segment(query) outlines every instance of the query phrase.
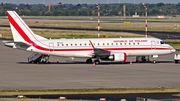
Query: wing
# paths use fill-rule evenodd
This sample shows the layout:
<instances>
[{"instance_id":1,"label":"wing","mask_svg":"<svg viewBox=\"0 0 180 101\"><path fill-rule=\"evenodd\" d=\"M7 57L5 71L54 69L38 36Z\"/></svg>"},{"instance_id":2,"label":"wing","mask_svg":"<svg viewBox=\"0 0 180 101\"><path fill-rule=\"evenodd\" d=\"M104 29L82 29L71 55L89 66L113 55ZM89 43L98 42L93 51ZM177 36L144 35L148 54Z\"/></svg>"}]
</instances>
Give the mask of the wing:
<instances>
[{"instance_id":1,"label":"wing","mask_svg":"<svg viewBox=\"0 0 180 101\"><path fill-rule=\"evenodd\" d=\"M104 60L118 61L122 61L122 62L126 61L126 57L127 57L126 53L122 52L114 52L106 50L99 48L95 48L91 41L89 40L90 43L93 48L93 58Z\"/></svg>"},{"instance_id":2,"label":"wing","mask_svg":"<svg viewBox=\"0 0 180 101\"><path fill-rule=\"evenodd\" d=\"M103 57L110 56L111 52L100 48L95 48L94 44L90 41L92 40L89 40L90 43L93 49L93 57L95 58L99 58Z\"/></svg>"},{"instance_id":3,"label":"wing","mask_svg":"<svg viewBox=\"0 0 180 101\"><path fill-rule=\"evenodd\" d=\"M94 48L93 52L94 51L93 55L94 53L95 57L103 57L110 56L111 52L103 49L98 48Z\"/></svg>"}]
</instances>

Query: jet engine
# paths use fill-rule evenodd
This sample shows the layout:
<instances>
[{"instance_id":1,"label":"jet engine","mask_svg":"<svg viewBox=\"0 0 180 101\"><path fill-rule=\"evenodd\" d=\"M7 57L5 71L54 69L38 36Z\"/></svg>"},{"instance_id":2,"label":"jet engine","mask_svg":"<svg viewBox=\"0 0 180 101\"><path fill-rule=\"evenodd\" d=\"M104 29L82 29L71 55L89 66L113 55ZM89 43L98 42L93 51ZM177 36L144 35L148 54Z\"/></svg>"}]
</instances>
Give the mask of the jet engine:
<instances>
[{"instance_id":1,"label":"jet engine","mask_svg":"<svg viewBox=\"0 0 180 101\"><path fill-rule=\"evenodd\" d=\"M108 58L110 59L108 60L116 61L125 62L127 57L126 53L111 53L111 54Z\"/></svg>"}]
</instances>

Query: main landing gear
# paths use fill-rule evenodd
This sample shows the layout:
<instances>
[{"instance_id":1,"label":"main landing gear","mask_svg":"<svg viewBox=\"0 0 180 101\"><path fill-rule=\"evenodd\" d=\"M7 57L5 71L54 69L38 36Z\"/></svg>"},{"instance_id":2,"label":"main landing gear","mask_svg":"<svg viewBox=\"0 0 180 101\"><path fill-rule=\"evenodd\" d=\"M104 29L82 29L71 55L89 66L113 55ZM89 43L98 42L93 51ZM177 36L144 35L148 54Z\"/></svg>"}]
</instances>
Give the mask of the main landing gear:
<instances>
[{"instance_id":1,"label":"main landing gear","mask_svg":"<svg viewBox=\"0 0 180 101\"><path fill-rule=\"evenodd\" d=\"M96 64L100 64L100 63L99 59L95 59L97 60L94 60L95 65Z\"/></svg>"},{"instance_id":2,"label":"main landing gear","mask_svg":"<svg viewBox=\"0 0 180 101\"><path fill-rule=\"evenodd\" d=\"M99 59L95 59L93 63L93 60L90 58L86 60L86 63L89 64L95 63L96 64L100 64L100 60Z\"/></svg>"},{"instance_id":3,"label":"main landing gear","mask_svg":"<svg viewBox=\"0 0 180 101\"><path fill-rule=\"evenodd\" d=\"M90 58L86 60L87 65L88 64L92 64L93 63L91 58Z\"/></svg>"}]
</instances>

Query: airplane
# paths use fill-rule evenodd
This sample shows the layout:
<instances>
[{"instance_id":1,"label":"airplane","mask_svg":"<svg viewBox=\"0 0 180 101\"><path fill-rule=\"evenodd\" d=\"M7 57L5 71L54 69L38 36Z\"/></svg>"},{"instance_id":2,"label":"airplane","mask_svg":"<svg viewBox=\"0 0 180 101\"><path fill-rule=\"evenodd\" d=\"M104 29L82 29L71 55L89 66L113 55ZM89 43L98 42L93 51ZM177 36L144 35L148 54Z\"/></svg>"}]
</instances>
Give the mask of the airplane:
<instances>
[{"instance_id":1,"label":"airplane","mask_svg":"<svg viewBox=\"0 0 180 101\"><path fill-rule=\"evenodd\" d=\"M7 11L8 18L13 37L13 41L3 41L6 47L7 46L13 48L19 49L32 52L43 54L43 57L33 62L41 62L43 58L46 58L45 62L49 61L49 56L53 55L55 56L66 57L70 57L87 58L86 63L93 63L98 64L102 61L106 61L125 62L127 58L127 57L134 56L138 56L142 57L147 56L153 58L153 62L156 63L156 58L160 55L170 54L175 52L176 51L173 47L166 43L162 40L157 38L93 38L71 39L48 39L38 35L33 32L28 26L15 11Z\"/></svg>"}]
</instances>

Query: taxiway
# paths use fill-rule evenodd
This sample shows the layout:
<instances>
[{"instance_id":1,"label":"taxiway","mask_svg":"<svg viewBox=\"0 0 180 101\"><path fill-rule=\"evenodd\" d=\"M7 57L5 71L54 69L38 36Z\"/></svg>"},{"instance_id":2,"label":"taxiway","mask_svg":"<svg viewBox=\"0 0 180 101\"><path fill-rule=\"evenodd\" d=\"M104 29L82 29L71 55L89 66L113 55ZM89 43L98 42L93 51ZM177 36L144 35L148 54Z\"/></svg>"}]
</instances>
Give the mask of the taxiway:
<instances>
[{"instance_id":1,"label":"taxiway","mask_svg":"<svg viewBox=\"0 0 180 101\"><path fill-rule=\"evenodd\" d=\"M135 88L140 87L140 88L145 87L159 87L157 86L169 87L180 86L180 79L179 81L180 76L179 71L180 73L180 64L174 64L173 59L173 54L161 56L157 59L158 64L146 63L136 63L130 64L130 61L135 60L135 58L129 58L125 64L110 62L104 62L100 65L93 66L92 64L85 64L85 60L81 59L77 59L68 61L65 60L69 60L68 58L54 57L50 57L51 64L27 64L27 57L33 53L20 50L9 48L4 46L0 40L0 90L9 89L50 89L73 88L116 88L131 87ZM56 63L57 59L59 59L59 64Z\"/></svg>"}]
</instances>

